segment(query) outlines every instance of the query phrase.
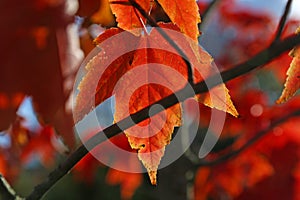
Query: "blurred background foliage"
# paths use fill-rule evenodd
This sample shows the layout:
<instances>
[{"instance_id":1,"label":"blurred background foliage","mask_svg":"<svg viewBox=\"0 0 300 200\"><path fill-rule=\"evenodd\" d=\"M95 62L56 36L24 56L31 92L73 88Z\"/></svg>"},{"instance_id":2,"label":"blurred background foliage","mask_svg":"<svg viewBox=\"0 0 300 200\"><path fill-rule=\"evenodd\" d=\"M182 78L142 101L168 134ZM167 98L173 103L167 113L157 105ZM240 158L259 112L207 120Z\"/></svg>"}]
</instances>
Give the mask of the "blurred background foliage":
<instances>
[{"instance_id":1,"label":"blurred background foliage","mask_svg":"<svg viewBox=\"0 0 300 200\"><path fill-rule=\"evenodd\" d=\"M0 4L0 24L2 28L0 80L0 127L2 131L0 137L0 171L21 196L30 193L33 187L45 179L50 171L61 162L78 142L72 129L72 119L70 111L70 95L77 70L83 58L94 48L93 39L107 28L116 26L115 19L110 10L108 0L34 0L26 2L19 0L10 1L2 0ZM199 167L194 158L198 152L209 122L210 110L199 104L201 111L201 118L200 125L199 132L188 152L169 166L158 171L158 186L151 186L146 174L126 174L105 167L89 155L78 164L72 172L68 174L48 192L44 199L153 199L241 199L300 199L299 191L300 187L299 148L300 141L299 118L295 118L274 129L257 143L234 159L212 167ZM206 16L200 28L202 34L199 39L200 44L213 56L218 67L222 70L228 69L236 64L246 60L268 46L273 38L279 18L283 11L286 0L266 1L257 1L225 0L217 2ZM221 138L208 158L214 158L223 155L240 146L260 130L268 125L270 121L299 108L299 95L286 104L278 106L274 102L280 95L291 58L285 54L261 69L231 81L227 85L241 117L238 119L228 116ZM300 23L299 1L294 1L293 9L283 33L283 37L293 34ZM169 20L158 4L154 4L151 14L156 20L168 22ZM107 107L98 112L98 117L104 119L106 126L112 122L111 113ZM205 12L211 1L197 1L201 13Z\"/></svg>"}]
</instances>

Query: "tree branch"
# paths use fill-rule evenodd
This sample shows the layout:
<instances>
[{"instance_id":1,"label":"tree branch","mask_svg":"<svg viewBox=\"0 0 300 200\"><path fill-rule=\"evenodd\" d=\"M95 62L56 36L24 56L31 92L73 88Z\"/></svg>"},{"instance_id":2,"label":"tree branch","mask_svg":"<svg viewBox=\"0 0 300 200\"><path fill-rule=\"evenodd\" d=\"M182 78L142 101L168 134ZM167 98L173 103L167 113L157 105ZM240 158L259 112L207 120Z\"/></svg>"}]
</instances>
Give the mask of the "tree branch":
<instances>
[{"instance_id":1,"label":"tree branch","mask_svg":"<svg viewBox=\"0 0 300 200\"><path fill-rule=\"evenodd\" d=\"M228 153L213 160L201 160L196 161L196 165L197 167L202 166L211 166L219 164L227 161L236 157L242 152L246 150L246 149L250 147L258 141L267 134L271 132L275 127L285 122L289 119L293 117L300 116L300 110L297 110L273 122L266 128L260 131L253 137L249 140L242 146L239 148ZM195 162L194 158L193 161L194 162Z\"/></svg>"},{"instance_id":2,"label":"tree branch","mask_svg":"<svg viewBox=\"0 0 300 200\"><path fill-rule=\"evenodd\" d=\"M162 37L166 39L166 40L171 46L175 48L175 49L183 59L187 67L188 80L188 84L189 82L192 86L194 84L193 79L193 75L192 68L187 56L179 47L168 35L163 29L157 29L157 30ZM147 18L148 23L153 27L159 27L159 26L155 20L134 0L127 0L130 2L116 1L110 2L110 4L117 4L127 6L131 6L135 7L134 12L136 8L146 20ZM137 17L139 16L136 13Z\"/></svg>"},{"instance_id":3,"label":"tree branch","mask_svg":"<svg viewBox=\"0 0 300 200\"><path fill-rule=\"evenodd\" d=\"M182 102L188 98L193 97L194 93L186 87L154 103L155 104L159 104L163 107L160 107L150 114L149 112L151 105L133 114L101 131L91 138L83 145L82 145L75 151L61 164L52 172L49 175L47 179L42 183L36 186L32 192L26 199L29 200L34 200L39 199L44 196L49 189L75 166L77 162L81 160L89 151L84 146L88 146L92 149L102 142L122 132L123 130L119 128L119 125L125 130L154 115L180 102ZM296 35L287 38L279 43L272 43L272 45L247 61L240 64L229 70L222 72L221 76L225 82L245 74L256 68L269 62L284 52L291 49L300 43L300 35ZM213 87L223 82L219 80L219 75L209 77L207 80L192 85L195 93L198 94L206 92ZM128 0L148 21L151 26L158 27L157 23L133 0ZM158 29L163 31L159 32L174 48L178 47L168 36L162 29ZM179 47L177 51L185 58L184 54ZM208 88L205 82L209 82L212 87ZM189 62L186 61L189 71ZM189 77L192 77L192 72L190 72Z\"/></svg>"},{"instance_id":4,"label":"tree branch","mask_svg":"<svg viewBox=\"0 0 300 200\"><path fill-rule=\"evenodd\" d=\"M280 38L285 24L287 20L288 14L289 14L292 3L293 0L288 0L288 2L287 3L283 14L278 25L278 26L275 36L274 42L276 42L280 41Z\"/></svg>"},{"instance_id":5,"label":"tree branch","mask_svg":"<svg viewBox=\"0 0 300 200\"><path fill-rule=\"evenodd\" d=\"M205 25L205 21L207 18L207 16L220 1L221 0L212 0L201 16L201 18L202 22L198 24L198 28L200 31L203 25L204 23Z\"/></svg>"},{"instance_id":6,"label":"tree branch","mask_svg":"<svg viewBox=\"0 0 300 200\"><path fill-rule=\"evenodd\" d=\"M173 41L163 29L157 29L157 30L161 36L165 38L168 43L173 47L175 48L175 49L180 55L184 60L185 63L187 67L188 77L188 83L191 83L189 84L194 85L193 78L193 73L192 68L187 56L179 47L176 43L177 42ZM142 16L146 18L149 24L153 27L159 27L159 26L155 20L149 15L148 14L135 0L129 0L130 4L134 7L140 12Z\"/></svg>"},{"instance_id":7,"label":"tree branch","mask_svg":"<svg viewBox=\"0 0 300 200\"><path fill-rule=\"evenodd\" d=\"M146 119L166 109L195 95L185 88L184 88L154 103L155 104L159 104L164 108L157 109L149 114L149 112L151 105L133 114L101 131L87 141L85 145L93 148L102 142L122 132L118 125L121 125L125 130ZM295 46L300 44L300 35L294 35L272 45L248 60L228 70L221 73L224 82L228 81L245 74L258 67L268 63L286 51L291 49ZM88 152L88 151L83 144L75 151L60 165L52 172L49 175L47 180L35 187L31 194L25 199L30 200L34 200L39 199L58 181L75 166L75 164L85 156ZM207 92L210 88L206 86L205 82L211 83L212 87L222 83L224 83L219 80L217 75L210 77L206 80L198 83L193 86L196 94Z\"/></svg>"},{"instance_id":8,"label":"tree branch","mask_svg":"<svg viewBox=\"0 0 300 200\"><path fill-rule=\"evenodd\" d=\"M19 197L16 193L11 187L10 185L2 175L0 173L0 189L1 199L6 200L24 200L24 198Z\"/></svg>"}]
</instances>

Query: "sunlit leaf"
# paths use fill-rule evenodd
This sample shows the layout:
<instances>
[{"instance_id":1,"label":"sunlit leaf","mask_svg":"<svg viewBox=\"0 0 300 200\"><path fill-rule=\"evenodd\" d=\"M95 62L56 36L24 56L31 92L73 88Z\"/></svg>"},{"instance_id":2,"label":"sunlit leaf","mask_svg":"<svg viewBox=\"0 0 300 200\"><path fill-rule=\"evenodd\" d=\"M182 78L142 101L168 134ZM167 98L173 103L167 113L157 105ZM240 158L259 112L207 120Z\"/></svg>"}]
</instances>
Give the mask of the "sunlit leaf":
<instances>
[{"instance_id":1,"label":"sunlit leaf","mask_svg":"<svg viewBox=\"0 0 300 200\"><path fill-rule=\"evenodd\" d=\"M133 34L137 35L141 34L140 33L137 28L142 28L143 26L143 22L144 24L146 23L145 18L141 15L139 13L133 6L131 6L127 0L120 0L122 1L117 0L109 0L113 14L116 16L117 26L127 31L132 31ZM150 0L136 0L137 3L148 13L150 9ZM119 2L123 2L125 5L119 3ZM116 3L114 5L114 2L118 2Z\"/></svg>"},{"instance_id":2,"label":"sunlit leaf","mask_svg":"<svg viewBox=\"0 0 300 200\"><path fill-rule=\"evenodd\" d=\"M198 7L195 0L158 0L159 3L162 7L173 23L177 25L183 33L190 37L194 40L196 41L199 35L198 25L201 21L200 16L198 9Z\"/></svg>"},{"instance_id":3,"label":"sunlit leaf","mask_svg":"<svg viewBox=\"0 0 300 200\"><path fill-rule=\"evenodd\" d=\"M277 103L283 103L285 102L293 96L300 87L300 46L296 47L290 52L290 56L294 58L293 59L287 72L287 76L286 81L284 85L284 90L283 90L281 95L277 101ZM296 32L298 34L300 34L300 27L299 27Z\"/></svg>"},{"instance_id":4,"label":"sunlit leaf","mask_svg":"<svg viewBox=\"0 0 300 200\"><path fill-rule=\"evenodd\" d=\"M95 41L101 47L101 51L88 62L86 67L87 72L79 85L79 91L75 108L75 121L77 122L95 107L111 96L115 94L116 105L114 118L115 122L122 120L130 114L133 114L163 98L181 89L185 86L187 79L187 69L186 64L182 57L171 52L159 49L152 49L147 46L152 40L168 43L156 30L152 30L150 35L137 37L119 29L109 29L99 36ZM156 171L159 165L161 158L164 154L165 146L169 144L174 127L181 125L181 109L179 103L154 116L124 131L128 138L131 147L138 150L138 155L141 160L148 171L152 184L156 184ZM195 77L197 81L201 81L203 77L207 77L215 72L212 66L212 59L210 55L199 47L199 54L194 54L190 44L185 38L181 41L177 41L187 53L191 54L191 62L196 62ZM237 112L231 101L227 90L224 84L214 88L210 94L204 95L200 100L209 106L219 109L237 116ZM120 56L111 63L108 58L113 57L116 53L125 51L130 46L137 50L131 51ZM115 36L120 33L125 34L119 41L103 42ZM176 26L169 24L159 24L166 28L177 30ZM159 64L163 66L167 66L174 70L171 75L167 68L157 66L154 64ZM141 82L138 88L130 87ZM140 128L145 126L148 128L144 130ZM152 83L153 79L157 82Z\"/></svg>"}]
</instances>

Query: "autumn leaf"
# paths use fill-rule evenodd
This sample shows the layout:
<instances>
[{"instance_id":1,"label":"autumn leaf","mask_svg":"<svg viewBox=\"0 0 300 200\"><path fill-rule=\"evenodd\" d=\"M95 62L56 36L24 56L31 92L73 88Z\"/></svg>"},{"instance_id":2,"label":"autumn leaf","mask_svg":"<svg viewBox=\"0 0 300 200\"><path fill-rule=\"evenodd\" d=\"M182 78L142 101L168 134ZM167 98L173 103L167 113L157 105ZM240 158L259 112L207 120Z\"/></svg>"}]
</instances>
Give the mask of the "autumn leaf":
<instances>
[{"instance_id":1,"label":"autumn leaf","mask_svg":"<svg viewBox=\"0 0 300 200\"><path fill-rule=\"evenodd\" d=\"M47 127L43 127L43 128L40 132L33 136L31 138L23 149L22 153L20 157L21 161L27 164L33 154L39 156L41 163L42 164L46 167L51 167L54 165L55 161L55 154L56 150L54 146L54 142L58 143L58 140L55 135L53 128L49 126L45 126ZM48 142L51 141L53 142Z\"/></svg>"},{"instance_id":2,"label":"autumn leaf","mask_svg":"<svg viewBox=\"0 0 300 200\"><path fill-rule=\"evenodd\" d=\"M141 87L134 91L129 90L135 88L129 87L134 82L139 82L138 78L145 80L151 82L151 79L158 79L161 83L165 82L162 79L171 83L173 87L178 89L184 86L177 82L172 76L168 76L163 70L159 70L149 63L161 63L162 59L164 59L164 64L171 63L173 59L175 61L177 57L163 51L147 49L143 49L135 51L134 59L131 65L132 68L143 66L143 75L138 73L136 77L132 75L132 79L121 82L122 87L116 89L116 106L115 121L118 121L126 117L129 109L129 113L132 114L138 111L171 94L173 92L158 84L149 84ZM124 131L128 138L131 147L138 150L138 156L148 171L152 184L156 184L156 172L162 156L164 155L165 146L169 143L175 126L181 126L181 112L179 104L178 104L167 109L165 113L160 113L142 122L135 126ZM148 125L147 129L142 129L136 126L144 126ZM129 106L123 99L129 99ZM160 123L163 120L164 124ZM131 97L127 95L132 95Z\"/></svg>"},{"instance_id":3,"label":"autumn leaf","mask_svg":"<svg viewBox=\"0 0 300 200\"><path fill-rule=\"evenodd\" d=\"M110 26L114 25L115 21L114 22L114 17L111 10L109 3L109 0L101 0L100 3L99 9L91 16L91 21L97 24L101 24L103 26Z\"/></svg>"},{"instance_id":4,"label":"autumn leaf","mask_svg":"<svg viewBox=\"0 0 300 200\"><path fill-rule=\"evenodd\" d=\"M137 157L133 155L129 156L125 156L121 159L116 159L113 161L112 168L110 168L106 176L106 182L111 185L120 185L120 190L122 199L131 199L136 189L142 184L143 178L142 174L140 173L134 173L122 171L114 169L113 168L122 166L126 165L126 168L130 168L135 169L140 168L142 167ZM110 139L110 143L111 142L118 147L128 152L130 152L136 154L136 150L132 149L125 134L121 134L117 136ZM110 155L115 153L112 153L110 148L106 148L108 149L106 150L111 152L107 152L108 157L113 155ZM104 152L99 149L101 153ZM119 157L116 154L115 157ZM105 145L105 143L100 145Z\"/></svg>"},{"instance_id":5,"label":"autumn leaf","mask_svg":"<svg viewBox=\"0 0 300 200\"><path fill-rule=\"evenodd\" d=\"M73 112L75 123L79 121L95 107L108 98L112 96L114 87L116 83L125 73L129 65L129 63L133 58L133 51L119 57L110 64L107 55L114 56L116 53L116 49L121 52L125 51L128 48L136 46L139 41L136 37L128 32L124 32L123 36L126 40L117 39L117 41L111 40L113 41L106 43L102 43L106 40L118 34L123 32L123 30L116 28L112 28L107 30L97 38L95 40L96 45L101 43L101 48L105 51L101 51L97 54L87 63L86 68L87 72L80 83L78 88L80 92L76 98L76 105ZM108 67L105 70L105 66L110 66ZM98 74L102 74L101 78ZM95 94L95 98L90 98L94 96Z\"/></svg>"},{"instance_id":6,"label":"autumn leaf","mask_svg":"<svg viewBox=\"0 0 300 200\"><path fill-rule=\"evenodd\" d=\"M202 167L204 168L199 169L196 174L195 177L195 181L194 185L196 186L195 189L194 194L197 200L206 200L209 194L209 192L213 189L213 185L210 181L209 183L209 177L211 173L211 172L210 168L206 167ZM201 190L197 189L200 188L201 188Z\"/></svg>"},{"instance_id":7,"label":"autumn leaf","mask_svg":"<svg viewBox=\"0 0 300 200\"><path fill-rule=\"evenodd\" d=\"M189 54L190 63L194 63L194 82L197 83L206 79L210 76L214 74L218 74L219 72L218 67L212 62L214 61L211 55L203 49L199 47L197 43L192 42L188 40L179 40L171 34L169 37L179 45L184 51L188 56ZM218 109L228 113L237 118L239 115L232 101L230 96L229 91L224 83L222 83L210 89L211 90L207 93L199 95L196 95L196 99L200 102L209 107ZM176 25L169 23L158 23L160 27L171 30L180 31ZM157 35L157 40L165 40Z\"/></svg>"},{"instance_id":8,"label":"autumn leaf","mask_svg":"<svg viewBox=\"0 0 300 200\"><path fill-rule=\"evenodd\" d=\"M7 163L6 165L6 160L1 151L0 158L0 171L3 176L6 176L7 166L6 167Z\"/></svg>"},{"instance_id":9,"label":"autumn leaf","mask_svg":"<svg viewBox=\"0 0 300 200\"><path fill-rule=\"evenodd\" d=\"M95 107L111 96L115 94L116 105L114 118L115 122L122 120L130 114L133 114L163 98L183 88L187 82L187 69L186 64L180 55L161 49L155 48L151 48L151 41L155 44L165 45L176 52L160 34L156 29L153 29L149 35L137 37L128 32L113 28L106 31L95 40L95 41L102 50L93 57L86 65L87 72L80 84L74 113L76 123ZM179 103L154 116L150 119L145 120L134 126L124 131L132 148L138 150L138 156L148 171L152 184L156 184L156 172L160 162L161 158L164 154L165 146L169 144L174 127L181 125L181 109ZM170 33L171 39L177 42L179 46L191 56L191 62L196 63L195 74L195 80L200 81L216 72L212 69L212 59L210 55L199 47L199 54L194 54L190 44L185 36L179 41ZM231 100L225 85L223 84L212 89L210 94L204 94L201 100L205 105L226 111L236 116L237 112ZM129 47L134 50L119 56L114 55L119 51L123 52ZM175 26L171 24L159 24L170 29L177 30ZM116 38L118 34L123 35L117 40L106 41L112 38ZM111 62L109 57L117 57ZM163 68L159 65L168 66ZM135 89L135 85L140 86Z\"/></svg>"},{"instance_id":10,"label":"autumn leaf","mask_svg":"<svg viewBox=\"0 0 300 200\"><path fill-rule=\"evenodd\" d=\"M112 63L104 72L96 87L95 105L99 104L112 95L114 87L118 81L126 72L139 65L146 64L150 61L160 63L167 58L167 61L174 65L175 62L177 69L186 70L186 68L179 67L185 64L183 61L178 55L176 60L166 52L162 51L138 50L137 51L123 55ZM174 126L180 125L180 114L179 105L167 110L169 120L161 134L155 135L152 137L143 138L139 140L135 137L130 137L129 140L132 148L139 149L143 147L140 151L139 157L143 160L148 169L150 177L152 177L152 183L156 184L156 171L164 151L164 146L169 143ZM88 72L80 84L79 89L84 92L79 93L75 110L76 121L79 120L93 108L93 100L88 102L86 101L88 97L95 93L91 86L93 81L101 71L101 67L107 62L102 58L108 55L113 54L112 49L116 48L122 52L122 47L126 47L130 44L132 45L138 41L140 45L144 45L148 38L143 38L144 43L140 41L141 39L129 34L127 39L114 43L109 43L109 46L103 47L106 53L100 52L96 57L91 60L87 66ZM115 121L118 121L128 115L126 109L131 108L130 113L133 113L139 110L172 93L173 92L156 85L142 87L137 93L144 90L149 91L155 94L144 93L142 97L143 101L138 100L134 98L130 101L134 105L127 105L122 100L124 92L119 90L115 91L116 97L116 108ZM100 36L100 38L96 39L96 42L101 42L109 36L122 32L120 29L110 29ZM180 84L173 79L173 84L177 90L184 86L184 82ZM125 93L134 95L134 91L128 93L128 89L124 83L121 89L127 88L126 89ZM158 146L154 153L150 153L153 148L156 142ZM139 78L145 79L144 75ZM132 134L129 129L128 135ZM158 114L156 118L161 119ZM181 65L178 64L178 57ZM162 71L162 78L165 78ZM158 73L153 71L149 73ZM142 98L138 96L135 98ZM181 73L186 74L186 72ZM161 140L158 144L157 142Z\"/></svg>"},{"instance_id":11,"label":"autumn leaf","mask_svg":"<svg viewBox=\"0 0 300 200\"><path fill-rule=\"evenodd\" d=\"M211 168L199 168L195 180L195 198L200 200L211 199L219 199L225 194L229 197L233 198L237 197L247 188L253 187L253 186L266 178L271 176L275 172L271 164L263 155L255 151L250 153L248 152L244 153L235 159L230 161L231 162L224 163L219 166L215 166Z\"/></svg>"},{"instance_id":12,"label":"autumn leaf","mask_svg":"<svg viewBox=\"0 0 300 200\"><path fill-rule=\"evenodd\" d=\"M211 89L210 92L202 95L197 95L197 100L207 106L211 108L213 108L224 111L230 114L235 117L237 117L240 115L239 114L234 105L232 101L228 90L225 84L221 84ZM219 98L219 94L221 96L222 94L223 98Z\"/></svg>"},{"instance_id":13,"label":"autumn leaf","mask_svg":"<svg viewBox=\"0 0 300 200\"><path fill-rule=\"evenodd\" d=\"M17 92L9 95L6 93L4 93L0 92L0 131L3 130L7 129L12 122L16 119L16 113L17 109L22 102L25 96L25 94Z\"/></svg>"},{"instance_id":14,"label":"autumn leaf","mask_svg":"<svg viewBox=\"0 0 300 200\"><path fill-rule=\"evenodd\" d=\"M2 34L3 40L0 52L4 63L1 69L0 77L1 81L0 86L0 130L7 129L16 117L15 113L24 96L31 96L33 101L34 108L40 123L53 125L66 144L71 148L75 146L75 139L72 128L73 123L72 118L65 110L65 106L68 95L66 91L71 88L64 87L64 83L65 77L62 72L62 63L68 61L65 60L63 46L67 44L66 34L64 27L67 27L68 23L64 13L65 10L64 1L36 1L23 5L15 2L7 1L3 1L0 10L3 16L14 16L0 18L0 25L8 27ZM16 26L9 26L14 23ZM61 45L59 49L58 43ZM18 99L18 104L15 103Z\"/></svg>"},{"instance_id":15,"label":"autumn leaf","mask_svg":"<svg viewBox=\"0 0 300 200\"><path fill-rule=\"evenodd\" d=\"M271 151L268 157L269 162L272 166L273 170L273 173L255 184L253 184L251 188L245 190L241 193L237 199L241 200L260 199L272 199L276 200L285 199L299 199L299 159L298 155L293 154L296 150L297 152L299 148L299 141L294 141L293 138L286 138L284 135L279 138L275 136L270 142L271 137L267 138L263 141L260 141L266 146L269 144L274 145L272 144L276 143L284 138L287 140L287 143L278 147L268 148L269 151ZM255 171L259 174L261 170L260 166ZM294 132L294 134L298 134L300 132ZM256 177L250 178L252 179Z\"/></svg>"},{"instance_id":16,"label":"autumn leaf","mask_svg":"<svg viewBox=\"0 0 300 200\"><path fill-rule=\"evenodd\" d=\"M281 95L277 101L275 102L279 103L283 103L285 102L293 96L300 87L300 46L296 47L289 53L289 55L294 58L293 59L287 72L287 77L284 86L285 87ZM296 34L300 34L300 27L299 27L296 32Z\"/></svg>"},{"instance_id":17,"label":"autumn leaf","mask_svg":"<svg viewBox=\"0 0 300 200\"><path fill-rule=\"evenodd\" d=\"M181 32L192 38L192 39L196 41L199 34L198 25L201 21L199 12L198 7L196 1L192 0L158 0L158 2L161 6L172 22L180 28ZM118 1L110 0L112 12L117 17L118 27L119 27L125 30L130 31L136 30L136 28L142 28L146 23L145 18L138 13L132 5L131 7L127 0ZM143 9L147 14L150 10L151 4L151 0L138 0L136 1ZM120 1L128 4L129 5L123 5L119 3ZM133 32L134 34L139 35L139 32ZM118 2L114 5L113 2Z\"/></svg>"},{"instance_id":18,"label":"autumn leaf","mask_svg":"<svg viewBox=\"0 0 300 200\"><path fill-rule=\"evenodd\" d=\"M131 199L133 195L137 188L141 185L142 181L142 177L141 174L135 173L129 173L121 171L116 170L114 169L110 169L108 173L106 178L106 182L111 185L116 185L120 184L120 190L122 199Z\"/></svg>"},{"instance_id":19,"label":"autumn leaf","mask_svg":"<svg viewBox=\"0 0 300 200\"><path fill-rule=\"evenodd\" d=\"M218 74L219 72L217 66L212 62L214 61L211 55L207 52L204 49L200 48L198 44L187 40L177 40L179 39L170 35L169 37L179 45L189 56L190 62L195 64L194 67L194 82L197 83L206 79L213 74ZM215 108L221 110L230 114L233 116L238 117L239 115L232 101L230 96L229 91L224 83L223 83L214 87L207 93L199 95L196 95L196 99L200 102L207 106L211 108ZM158 23L160 27L167 29L173 30L180 31L176 25L169 23ZM157 35L157 40L162 40L164 39Z\"/></svg>"},{"instance_id":20,"label":"autumn leaf","mask_svg":"<svg viewBox=\"0 0 300 200\"><path fill-rule=\"evenodd\" d=\"M101 4L102 0L91 0L87 2L88 1L83 0L79 0L78 3L78 9L76 13L76 15L78 15L84 17L91 17L99 8Z\"/></svg>"},{"instance_id":21,"label":"autumn leaf","mask_svg":"<svg viewBox=\"0 0 300 200\"><path fill-rule=\"evenodd\" d=\"M195 40L196 42L199 35L198 25L201 21L199 12L197 4L195 0L158 0L159 3L162 7L173 23L177 25L183 33Z\"/></svg>"},{"instance_id":22,"label":"autumn leaf","mask_svg":"<svg viewBox=\"0 0 300 200\"><path fill-rule=\"evenodd\" d=\"M136 9L132 6L131 6L127 0L120 0L122 1L116 0L109 0L112 12L116 16L117 26L127 31L131 31L134 35L139 35L140 33L137 28L142 28L143 26L142 21L145 25L145 18L141 15L137 13L139 12L134 10ZM148 13L150 9L150 0L136 0L137 3ZM130 5L125 5L120 4L119 2L123 2ZM118 3L114 4L114 2L118 2Z\"/></svg>"},{"instance_id":23,"label":"autumn leaf","mask_svg":"<svg viewBox=\"0 0 300 200\"><path fill-rule=\"evenodd\" d=\"M91 23L95 24L99 24L104 27L111 27L115 25L115 20L113 15L109 4L109 0L88 0L90 1L83 0L79 0L78 3L79 4L78 9L76 15L78 15L85 18L85 21L83 25L85 27L87 27L91 25Z\"/></svg>"}]
</instances>

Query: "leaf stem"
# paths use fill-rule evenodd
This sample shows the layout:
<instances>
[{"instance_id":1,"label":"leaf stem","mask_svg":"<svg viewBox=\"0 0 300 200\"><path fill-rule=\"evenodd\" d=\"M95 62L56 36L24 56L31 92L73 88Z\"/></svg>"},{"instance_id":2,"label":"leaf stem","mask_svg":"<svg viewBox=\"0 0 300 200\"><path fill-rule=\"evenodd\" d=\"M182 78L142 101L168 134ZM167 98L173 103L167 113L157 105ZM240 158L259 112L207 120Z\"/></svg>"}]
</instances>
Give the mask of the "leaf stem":
<instances>
[{"instance_id":1,"label":"leaf stem","mask_svg":"<svg viewBox=\"0 0 300 200\"><path fill-rule=\"evenodd\" d=\"M165 38L167 42L175 48L175 49L180 55L184 60L187 66L188 78L188 83L192 85L194 85L193 77L193 73L191 65L186 55L179 47L168 35L163 29L158 28L157 30L161 36ZM140 12L142 16L146 18L149 24L153 27L159 27L159 26L155 20L149 15L148 14L135 0L129 0L130 4L134 7Z\"/></svg>"},{"instance_id":2,"label":"leaf stem","mask_svg":"<svg viewBox=\"0 0 300 200\"><path fill-rule=\"evenodd\" d=\"M145 24L141 18L138 14L137 10L134 8L133 9L135 14L138 18L141 25L141 27L143 27L144 32L147 36L148 34L148 32Z\"/></svg>"}]
</instances>

